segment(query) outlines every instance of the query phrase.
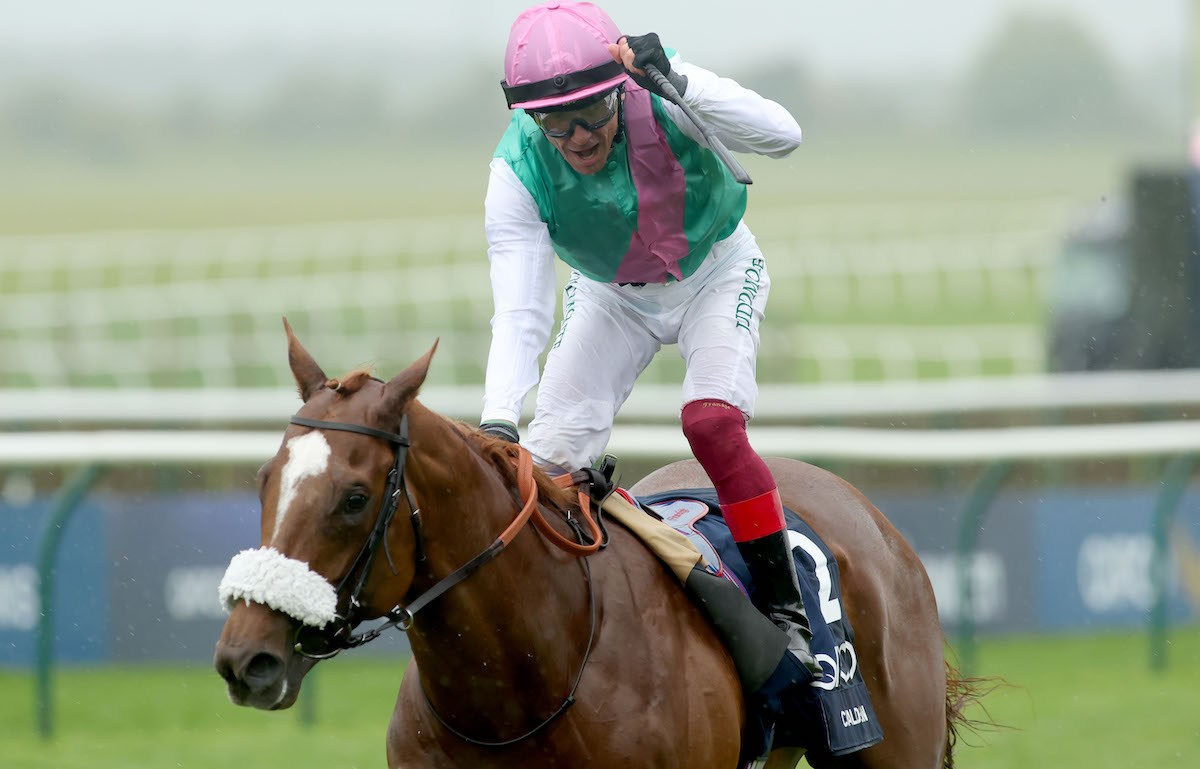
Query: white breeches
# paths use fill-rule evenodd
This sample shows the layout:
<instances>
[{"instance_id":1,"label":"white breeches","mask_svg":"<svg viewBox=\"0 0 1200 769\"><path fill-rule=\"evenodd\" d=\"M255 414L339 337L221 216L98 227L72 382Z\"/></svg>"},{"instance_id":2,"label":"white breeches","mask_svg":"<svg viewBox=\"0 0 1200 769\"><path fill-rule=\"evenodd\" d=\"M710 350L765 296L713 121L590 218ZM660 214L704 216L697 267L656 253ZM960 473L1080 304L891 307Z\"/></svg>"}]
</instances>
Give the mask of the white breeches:
<instances>
[{"instance_id":1,"label":"white breeches","mask_svg":"<svg viewBox=\"0 0 1200 769\"><path fill-rule=\"evenodd\" d=\"M742 222L730 237L715 244L701 267L684 281L638 286L595 282L574 271L563 291L563 320L550 351L539 386L535 414L524 445L536 456L571 469L591 465L605 450L616 414L631 392L636 379L664 344L676 344L686 365L681 405L698 399L721 399L752 416L758 390L755 376L760 330L770 286L765 260L751 232Z\"/></svg>"}]
</instances>

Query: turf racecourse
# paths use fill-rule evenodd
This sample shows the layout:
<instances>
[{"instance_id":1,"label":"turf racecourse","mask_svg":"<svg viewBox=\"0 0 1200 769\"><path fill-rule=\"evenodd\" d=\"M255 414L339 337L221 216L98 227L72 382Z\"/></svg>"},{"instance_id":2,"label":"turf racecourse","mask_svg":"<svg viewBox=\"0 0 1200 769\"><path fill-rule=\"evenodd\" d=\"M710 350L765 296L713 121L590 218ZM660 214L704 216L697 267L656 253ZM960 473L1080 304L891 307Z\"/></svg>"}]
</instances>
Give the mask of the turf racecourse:
<instances>
[{"instance_id":1,"label":"turf racecourse","mask_svg":"<svg viewBox=\"0 0 1200 769\"><path fill-rule=\"evenodd\" d=\"M200 769L325 767L335 769L384 766L383 736L404 662L349 657L322 665L315 683L315 726L303 725L297 711L266 713L234 707L226 700L223 685L210 668L146 666L62 670L56 680L58 733L53 743L39 741L33 727L31 674L0 672L0 767L7 769ZM980 674L1004 676L1012 686L994 692L987 700L991 715L1009 728L966 737L958 753L958 766L967 769L1047 767L1066 769L1192 768L1200 765L1200 628L1172 631L1167 671L1154 673L1147 666L1147 644L1144 632L1077 637L1029 637L986 640L979 648Z\"/></svg>"}]
</instances>

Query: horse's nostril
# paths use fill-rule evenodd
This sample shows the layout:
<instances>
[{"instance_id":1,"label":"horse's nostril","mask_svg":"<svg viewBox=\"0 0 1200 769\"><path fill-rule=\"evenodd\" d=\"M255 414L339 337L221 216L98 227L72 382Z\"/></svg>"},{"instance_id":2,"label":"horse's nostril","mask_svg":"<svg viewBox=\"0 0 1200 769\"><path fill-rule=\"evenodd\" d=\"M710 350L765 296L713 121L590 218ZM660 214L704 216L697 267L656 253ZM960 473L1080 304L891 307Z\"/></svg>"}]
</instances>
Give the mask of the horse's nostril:
<instances>
[{"instance_id":1,"label":"horse's nostril","mask_svg":"<svg viewBox=\"0 0 1200 769\"><path fill-rule=\"evenodd\" d=\"M284 662L276 655L264 651L253 656L246 666L243 678L253 691L261 691L276 683L284 671Z\"/></svg>"},{"instance_id":2,"label":"horse's nostril","mask_svg":"<svg viewBox=\"0 0 1200 769\"><path fill-rule=\"evenodd\" d=\"M237 678L231 657L218 651L214 664L217 671L221 678L229 684L235 683Z\"/></svg>"}]
</instances>

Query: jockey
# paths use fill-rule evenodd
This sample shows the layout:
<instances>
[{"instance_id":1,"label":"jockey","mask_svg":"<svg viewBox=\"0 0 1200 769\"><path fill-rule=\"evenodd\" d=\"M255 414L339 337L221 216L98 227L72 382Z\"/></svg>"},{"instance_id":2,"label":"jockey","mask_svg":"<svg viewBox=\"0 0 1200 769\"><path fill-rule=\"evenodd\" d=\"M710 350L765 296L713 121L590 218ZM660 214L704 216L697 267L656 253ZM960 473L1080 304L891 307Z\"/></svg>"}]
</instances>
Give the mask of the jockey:
<instances>
[{"instance_id":1,"label":"jockey","mask_svg":"<svg viewBox=\"0 0 1200 769\"><path fill-rule=\"evenodd\" d=\"M549 340L554 312L555 254L574 269L563 291L563 319L545 364L526 447L542 460L569 468L592 465L606 447L616 412L630 394L636 378L664 344L677 344L687 367L683 385L682 431L715 487L726 520L748 565L765 613L789 634L791 651L812 670L819 671L809 650L810 633L787 537L780 497L770 470L748 443L746 427L757 397L755 373L759 334L770 283L763 255L743 220L747 195L682 110L663 96L641 67L653 63L709 129L731 149L781 158L801 142L800 126L782 106L665 51L656 34L624 36L603 10L590 3L559 0L528 8L514 22L507 45L503 89L513 117L492 158L484 211L494 308L481 428L515 443L523 399L538 381L538 357Z\"/></svg>"}]
</instances>

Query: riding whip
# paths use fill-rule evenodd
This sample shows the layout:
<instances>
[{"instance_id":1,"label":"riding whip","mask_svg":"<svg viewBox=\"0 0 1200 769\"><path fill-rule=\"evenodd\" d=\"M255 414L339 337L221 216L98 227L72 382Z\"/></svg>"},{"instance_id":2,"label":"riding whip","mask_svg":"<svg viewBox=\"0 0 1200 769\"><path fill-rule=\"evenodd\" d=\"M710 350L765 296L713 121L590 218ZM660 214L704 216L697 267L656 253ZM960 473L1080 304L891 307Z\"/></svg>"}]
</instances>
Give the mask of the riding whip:
<instances>
[{"instance_id":1,"label":"riding whip","mask_svg":"<svg viewBox=\"0 0 1200 769\"><path fill-rule=\"evenodd\" d=\"M662 73L658 68L651 64L647 64L643 67L647 74L661 90L664 96L681 109L697 128L713 151L730 171L737 182L748 185L753 183L751 177L727 148L723 144L704 124L684 102L679 92Z\"/></svg>"}]
</instances>

